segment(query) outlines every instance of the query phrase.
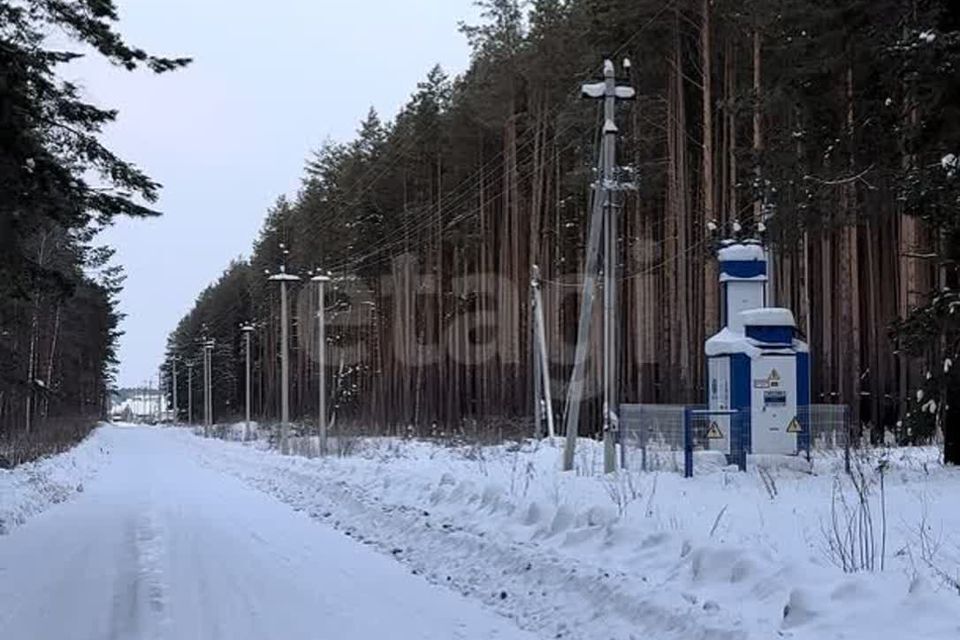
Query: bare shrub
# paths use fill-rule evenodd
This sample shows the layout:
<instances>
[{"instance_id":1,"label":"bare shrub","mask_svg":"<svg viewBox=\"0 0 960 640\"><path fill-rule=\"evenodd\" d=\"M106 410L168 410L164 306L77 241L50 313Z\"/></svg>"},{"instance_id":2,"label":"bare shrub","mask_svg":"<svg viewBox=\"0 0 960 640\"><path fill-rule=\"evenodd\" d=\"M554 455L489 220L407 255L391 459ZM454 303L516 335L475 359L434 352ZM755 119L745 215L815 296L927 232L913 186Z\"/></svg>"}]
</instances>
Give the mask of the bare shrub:
<instances>
[{"instance_id":1,"label":"bare shrub","mask_svg":"<svg viewBox=\"0 0 960 640\"><path fill-rule=\"evenodd\" d=\"M882 482L879 500L881 512L881 548L878 554L871 500L873 482L862 464L858 461L847 476L852 490L849 495L843 484L843 476L834 476L831 498L831 514L829 523L821 522L821 530L824 540L826 553L831 561L847 573L877 570L879 557L879 569L884 569L884 561L886 533L885 490ZM882 479L885 467L881 465L878 470Z\"/></svg>"},{"instance_id":2,"label":"bare shrub","mask_svg":"<svg viewBox=\"0 0 960 640\"><path fill-rule=\"evenodd\" d=\"M88 436L98 424L98 416L67 418L50 417L39 420L30 433L0 433L0 468L12 468L24 463L44 457L58 454L70 449Z\"/></svg>"},{"instance_id":3,"label":"bare shrub","mask_svg":"<svg viewBox=\"0 0 960 640\"><path fill-rule=\"evenodd\" d=\"M778 494L778 490L775 479L768 467L762 465L758 467L758 472L765 488L771 500L775 499Z\"/></svg>"},{"instance_id":4,"label":"bare shrub","mask_svg":"<svg viewBox=\"0 0 960 640\"><path fill-rule=\"evenodd\" d=\"M647 499L645 510L645 517L649 518L652 517L654 512L653 507L653 502L656 495L658 483L658 474L654 472L652 486Z\"/></svg>"},{"instance_id":5,"label":"bare shrub","mask_svg":"<svg viewBox=\"0 0 960 640\"><path fill-rule=\"evenodd\" d=\"M709 536L712 538L718 528L723 516L728 509L728 505L724 505L724 506L719 512L710 531Z\"/></svg>"},{"instance_id":6,"label":"bare shrub","mask_svg":"<svg viewBox=\"0 0 960 640\"><path fill-rule=\"evenodd\" d=\"M377 454L381 462L387 462L404 458L403 441L401 440L390 438L392 439L387 440L385 446L382 446L377 449Z\"/></svg>"},{"instance_id":7,"label":"bare shrub","mask_svg":"<svg viewBox=\"0 0 960 640\"><path fill-rule=\"evenodd\" d=\"M232 437L231 425L222 423L219 423L212 426L211 431L211 436L214 438L224 440L230 440Z\"/></svg>"},{"instance_id":8,"label":"bare shrub","mask_svg":"<svg viewBox=\"0 0 960 640\"><path fill-rule=\"evenodd\" d=\"M626 515L629 505L641 497L642 493L641 489L637 485L633 474L626 470L621 470L610 474L606 474L602 479L603 486L608 496L617 508L618 514L621 518Z\"/></svg>"},{"instance_id":9,"label":"bare shrub","mask_svg":"<svg viewBox=\"0 0 960 640\"><path fill-rule=\"evenodd\" d=\"M328 450L338 457L342 458L355 456L360 452L362 445L361 429L357 425L342 423L336 425L334 437L329 439L327 445Z\"/></svg>"},{"instance_id":10,"label":"bare shrub","mask_svg":"<svg viewBox=\"0 0 960 640\"><path fill-rule=\"evenodd\" d=\"M536 469L533 461L527 460L525 464L521 465L521 449L517 447L512 456L511 471L510 494L516 496L526 497L530 486L536 474ZM521 466L523 467L521 478Z\"/></svg>"},{"instance_id":11,"label":"bare shrub","mask_svg":"<svg viewBox=\"0 0 960 640\"><path fill-rule=\"evenodd\" d=\"M955 547L956 556L953 563L943 552L943 529L935 531L929 520L928 507L925 495L921 499L921 519L917 529L917 547L919 551L919 559L915 557L912 547L909 543L902 552L908 555L915 574L919 573L916 565L920 564L928 570L945 585L960 596L960 544ZM956 564L952 569L948 564Z\"/></svg>"},{"instance_id":12,"label":"bare shrub","mask_svg":"<svg viewBox=\"0 0 960 640\"><path fill-rule=\"evenodd\" d=\"M475 442L465 448L464 453L465 459L476 462L479 471L484 477L488 476L487 460L483 445L479 442Z\"/></svg>"}]
</instances>

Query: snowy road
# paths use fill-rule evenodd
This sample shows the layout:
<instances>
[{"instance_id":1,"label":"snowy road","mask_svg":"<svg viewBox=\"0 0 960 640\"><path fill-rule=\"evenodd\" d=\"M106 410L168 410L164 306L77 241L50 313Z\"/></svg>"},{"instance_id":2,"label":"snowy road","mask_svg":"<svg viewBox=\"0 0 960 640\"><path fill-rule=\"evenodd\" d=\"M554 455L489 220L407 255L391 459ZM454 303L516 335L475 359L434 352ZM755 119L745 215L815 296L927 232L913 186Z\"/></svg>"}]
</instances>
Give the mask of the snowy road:
<instances>
[{"instance_id":1,"label":"snowy road","mask_svg":"<svg viewBox=\"0 0 960 640\"><path fill-rule=\"evenodd\" d=\"M182 441L156 429L111 428L111 461L77 497L40 515L0 539L0 631L3 638L39 640L174 639L385 639L528 638L507 620L458 595L427 583L397 562L326 527L227 476L202 466Z\"/></svg>"}]
</instances>

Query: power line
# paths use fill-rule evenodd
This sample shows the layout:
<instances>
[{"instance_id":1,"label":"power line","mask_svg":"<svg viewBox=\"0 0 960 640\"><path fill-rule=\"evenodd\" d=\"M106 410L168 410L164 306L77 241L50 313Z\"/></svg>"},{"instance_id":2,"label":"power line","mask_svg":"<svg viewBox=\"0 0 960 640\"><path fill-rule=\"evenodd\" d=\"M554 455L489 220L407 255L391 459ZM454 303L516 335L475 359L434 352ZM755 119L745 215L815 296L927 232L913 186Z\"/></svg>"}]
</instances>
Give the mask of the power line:
<instances>
[{"instance_id":1,"label":"power line","mask_svg":"<svg viewBox=\"0 0 960 640\"><path fill-rule=\"evenodd\" d=\"M490 161L484 161L478 170L462 181L458 186L454 187L454 199L460 198L460 202L471 194L471 190L475 182L479 175L486 171L488 176L502 168L506 151L502 150L493 160L496 165L487 171L486 167L489 165ZM614 51L613 56L617 56L622 52L642 33L656 22L658 18L675 3L672 2L665 5L652 16L647 22L642 25ZM332 222L320 228L320 232L331 230L333 221L340 217L340 214L344 213L344 208L341 207L338 211L328 214L327 218ZM562 102L548 112L547 117L549 118L558 115L562 109L568 106L566 102ZM335 271L356 261L348 258L343 260L330 270ZM369 220L379 214L370 214L352 222L352 227ZM434 219L431 217L417 229L418 233L432 226L431 221ZM359 201L359 197L372 188L373 182L366 186L353 202L354 207ZM533 140L528 140L527 142L517 147L516 151L518 155L521 150L532 144ZM579 93L580 87L578 82L575 88L568 93L567 98L571 96ZM391 164L384 168L376 180L395 166ZM577 124L575 123L570 123L563 130L564 133ZM398 246L402 242L397 241L390 246ZM529 130L523 135L529 135L531 132ZM442 217L442 208L438 212ZM554 139L561 133L554 134ZM339 198L341 204L344 198ZM497 196L504 194L505 190ZM409 235L409 229L405 232ZM366 257L360 259L365 261ZM592 67L593 70L598 67Z\"/></svg>"},{"instance_id":2,"label":"power line","mask_svg":"<svg viewBox=\"0 0 960 640\"><path fill-rule=\"evenodd\" d=\"M381 244L365 254L358 257L353 257L345 259L332 269L334 271L351 266L355 268L365 263L370 266L380 264L380 261L372 263L366 263L368 259L381 253L400 246L406 242L406 237ZM479 206L463 210L446 223L447 229L459 223L482 212L482 207ZM420 224L414 231L418 233L429 229L435 225L439 225L442 221L443 212L441 210ZM508 187L504 187L498 192L490 197L489 201L495 201L508 191ZM532 168L524 173L518 174L517 179L521 180L530 177L536 169ZM569 127L558 132L552 137L551 142L567 131ZM572 147L576 142L571 142L562 149L561 153Z\"/></svg>"}]
</instances>

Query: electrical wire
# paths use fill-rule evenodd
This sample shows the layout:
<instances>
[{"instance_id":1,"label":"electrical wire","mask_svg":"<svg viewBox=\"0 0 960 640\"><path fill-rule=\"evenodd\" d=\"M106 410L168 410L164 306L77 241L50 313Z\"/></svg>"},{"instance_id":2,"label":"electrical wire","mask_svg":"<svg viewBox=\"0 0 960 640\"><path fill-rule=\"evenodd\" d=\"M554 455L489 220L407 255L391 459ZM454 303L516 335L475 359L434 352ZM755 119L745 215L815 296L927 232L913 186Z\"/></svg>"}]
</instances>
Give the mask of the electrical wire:
<instances>
[{"instance_id":1,"label":"electrical wire","mask_svg":"<svg viewBox=\"0 0 960 640\"><path fill-rule=\"evenodd\" d=\"M497 163L492 168L487 168L491 161L485 161L478 170L454 188L454 206L465 199L472 196L472 190L476 180L480 175L490 176L502 169L506 160L505 156L506 150L502 150L491 162ZM654 24L659 17L676 2L671 2L663 6L645 23L641 26L610 55L614 58L623 51L641 34ZM395 166L389 164L372 182L365 187L354 201L354 206L359 203L359 198L371 188L376 180ZM326 217L332 221L327 226L321 227L319 231L332 230L331 225L338 219L345 210L341 209ZM443 220L435 220L431 217L414 230L419 233ZM568 106L565 101L556 106L547 114L547 118L553 117L559 114L561 110ZM338 271L358 261L348 258L337 264L331 271ZM380 214L375 212L352 222L351 226L355 226ZM519 145L516 150L516 155L535 142L535 138ZM556 132L552 139L554 140L560 135L576 125L576 123L570 123L561 131ZM573 91L568 93L568 100L573 95L579 95L580 87L579 82ZM391 248L403 243L405 240L393 242ZM360 257L360 261L367 260L370 254ZM441 217L443 208L438 208L438 212ZM376 249L375 254L384 249L382 247ZM410 236L410 230L405 230L405 235ZM504 194L504 190L494 198ZM478 207L473 213L480 212ZM531 134L528 130L524 135ZM591 67L592 71L598 67ZM452 206L446 202L447 207ZM598 68L602 69L602 63ZM590 74L589 70L585 75Z\"/></svg>"}]
</instances>

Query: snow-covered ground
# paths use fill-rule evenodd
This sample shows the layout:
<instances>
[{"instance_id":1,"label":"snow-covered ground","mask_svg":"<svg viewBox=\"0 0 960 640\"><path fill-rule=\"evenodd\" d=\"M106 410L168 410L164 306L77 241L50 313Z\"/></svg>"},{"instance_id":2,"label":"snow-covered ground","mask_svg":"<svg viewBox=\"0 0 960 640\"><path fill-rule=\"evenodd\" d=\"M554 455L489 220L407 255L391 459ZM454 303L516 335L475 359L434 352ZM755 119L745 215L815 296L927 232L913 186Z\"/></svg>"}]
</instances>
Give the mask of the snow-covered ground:
<instances>
[{"instance_id":1,"label":"snow-covered ground","mask_svg":"<svg viewBox=\"0 0 960 640\"><path fill-rule=\"evenodd\" d=\"M71 450L60 455L23 464L14 470L0 469L0 536L22 524L29 518L84 491L84 485L105 463L110 452L103 437L103 430L97 430L89 437Z\"/></svg>"},{"instance_id":2,"label":"snow-covered ground","mask_svg":"<svg viewBox=\"0 0 960 640\"><path fill-rule=\"evenodd\" d=\"M602 478L601 448L582 440L575 474L557 472L560 450L547 443L455 448L413 441L364 440L353 457L317 459L278 455L263 444L203 440L187 429L101 429L73 452L35 465L62 475L60 487L83 481L84 491L60 495L73 498L0 537L0 629L16 631L8 637L331 638L653 638L662 639L960 638L960 470L941 467L934 449L874 451L858 461L867 485L866 515L839 459L819 459L812 469L799 461L758 460L749 474L702 464L703 473L688 481L674 473L628 473ZM39 512L9 505L37 500L21 476L39 472L21 469L0 476L0 514ZM875 571L843 572L836 536L851 552L846 563L875 565ZM865 535L847 540L849 514ZM874 541L873 551L856 540Z\"/></svg>"},{"instance_id":3,"label":"snow-covered ground","mask_svg":"<svg viewBox=\"0 0 960 640\"><path fill-rule=\"evenodd\" d=\"M717 467L689 481L674 473L631 473L603 479L600 446L582 440L576 474L558 473L560 450L542 442L514 446L449 448L411 441L366 441L356 457L318 460L282 456L249 446L201 440L196 451L205 465L231 474L359 540L392 555L419 574L483 602L543 638L835 638L960 638L960 595L953 583L960 580L960 470L941 467L935 449L876 450L854 462L868 481L867 503L873 534L863 525L864 538L875 545L873 552L847 539L847 515L860 522L858 494L842 471L842 458L820 458L812 470L801 460L756 460L748 475ZM837 536L854 555L847 563L873 562L875 571L843 572L841 554L830 549ZM884 492L880 492L878 466L884 461Z\"/></svg>"},{"instance_id":4,"label":"snow-covered ground","mask_svg":"<svg viewBox=\"0 0 960 640\"><path fill-rule=\"evenodd\" d=\"M356 542L216 470L198 464L199 441L170 430L105 427L87 443L110 451L97 473L73 499L25 521L0 540L0 637L21 640L187 639L212 640L331 638L384 639L533 638L476 602L424 581L390 558ZM19 491L4 492L5 501Z\"/></svg>"}]
</instances>

